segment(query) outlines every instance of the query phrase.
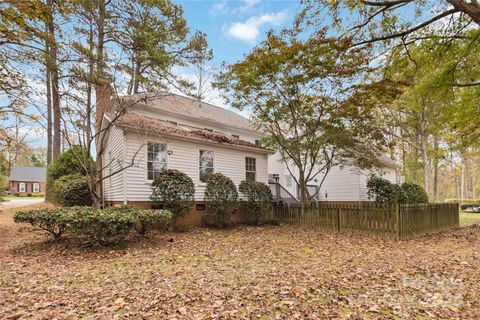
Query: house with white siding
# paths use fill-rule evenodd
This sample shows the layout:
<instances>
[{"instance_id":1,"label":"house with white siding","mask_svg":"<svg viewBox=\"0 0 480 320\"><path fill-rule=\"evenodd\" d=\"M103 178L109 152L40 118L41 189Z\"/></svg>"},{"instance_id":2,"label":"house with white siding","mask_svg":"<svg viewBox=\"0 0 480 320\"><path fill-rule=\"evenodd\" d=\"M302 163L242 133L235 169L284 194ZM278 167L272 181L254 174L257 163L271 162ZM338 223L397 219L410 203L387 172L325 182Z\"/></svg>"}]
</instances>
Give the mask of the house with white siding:
<instances>
[{"instance_id":1,"label":"house with white siding","mask_svg":"<svg viewBox=\"0 0 480 320\"><path fill-rule=\"evenodd\" d=\"M176 169L185 173L192 179L195 185L195 205L191 212L185 219L185 224L199 224L201 218L197 211L202 211L206 208L203 203L207 179L214 173L219 172L231 178L237 187L244 179L270 183L275 198L278 188L272 182L276 176L281 186L282 198L298 199L298 188L285 166L279 159L279 154L265 148L260 143L263 134L251 128L249 120L232 111L185 97L165 92L127 96L115 103L104 101L97 106L97 125L102 129L98 147L102 149L102 185L104 206L127 204L145 208L151 208L151 184L156 175L166 168ZM353 168L334 167L328 175L318 195L318 200L341 201L353 201L366 200L366 186L367 174ZM389 180L395 181L395 167L386 161L386 166L381 171ZM310 188L315 188L315 180Z\"/></svg>"},{"instance_id":2,"label":"house with white siding","mask_svg":"<svg viewBox=\"0 0 480 320\"><path fill-rule=\"evenodd\" d=\"M373 174L388 180L393 183L397 183L397 164L387 156L379 156L380 167L364 170L351 166L335 166L331 167L322 184L323 173L321 173L314 179L308 183L308 188L310 195L316 194L316 201L347 202L369 201L367 194L367 180ZM276 179L281 186L280 195L287 202L298 202L300 198L300 190L294 178L299 176L297 168L293 165L289 165L290 171L282 160L280 153L278 152L268 158L269 181L272 184Z\"/></svg>"},{"instance_id":3,"label":"house with white siding","mask_svg":"<svg viewBox=\"0 0 480 320\"><path fill-rule=\"evenodd\" d=\"M252 180L268 183L268 158L273 152L261 146L260 141L262 134L250 127L249 120L232 111L181 96L164 92L129 96L122 100L122 109L114 105L106 106L101 121L102 134L99 147L103 148L103 200L105 206L127 204L147 208L151 206L151 184L156 175L165 168L176 169L185 173L192 179L195 185L195 204L193 211L204 210L203 200L207 179L214 173L219 172L231 178L237 187L243 180ZM192 213L185 218L185 224L199 224L199 215Z\"/></svg>"}]
</instances>

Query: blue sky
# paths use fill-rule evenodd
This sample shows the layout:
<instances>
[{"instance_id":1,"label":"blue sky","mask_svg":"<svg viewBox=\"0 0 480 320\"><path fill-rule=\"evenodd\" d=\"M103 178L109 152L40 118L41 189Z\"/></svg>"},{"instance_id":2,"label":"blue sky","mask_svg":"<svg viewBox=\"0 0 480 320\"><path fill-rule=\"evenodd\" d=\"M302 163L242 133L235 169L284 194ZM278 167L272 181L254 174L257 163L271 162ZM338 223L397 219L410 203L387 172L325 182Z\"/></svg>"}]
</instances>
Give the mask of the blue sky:
<instances>
[{"instance_id":1,"label":"blue sky","mask_svg":"<svg viewBox=\"0 0 480 320\"><path fill-rule=\"evenodd\" d=\"M190 0L184 1L172 0L183 7L185 17L192 33L197 30L206 33L210 48L213 49L214 57L210 64L218 69L223 62L232 63L239 60L264 38L267 31L271 29L278 30L291 24L301 6L299 1L238 0L234 1L222 0L216 1ZM28 143L35 147L46 146L46 139L44 130L34 127L25 128L29 133ZM211 90L207 98L208 102L229 108L220 97L217 91ZM188 79L193 76L192 70L177 70ZM243 111L241 114L248 115ZM37 113L33 108L32 112Z\"/></svg>"},{"instance_id":2,"label":"blue sky","mask_svg":"<svg viewBox=\"0 0 480 320\"><path fill-rule=\"evenodd\" d=\"M265 32L271 29L280 29L285 26L289 26L293 20L300 7L300 1L262 1L258 0L218 1L213 1L190 0L186 1L175 1L183 6L184 13L191 30L199 30L207 34L208 42L214 53L213 65L219 66L224 61L230 63L239 60L265 37Z\"/></svg>"}]
</instances>

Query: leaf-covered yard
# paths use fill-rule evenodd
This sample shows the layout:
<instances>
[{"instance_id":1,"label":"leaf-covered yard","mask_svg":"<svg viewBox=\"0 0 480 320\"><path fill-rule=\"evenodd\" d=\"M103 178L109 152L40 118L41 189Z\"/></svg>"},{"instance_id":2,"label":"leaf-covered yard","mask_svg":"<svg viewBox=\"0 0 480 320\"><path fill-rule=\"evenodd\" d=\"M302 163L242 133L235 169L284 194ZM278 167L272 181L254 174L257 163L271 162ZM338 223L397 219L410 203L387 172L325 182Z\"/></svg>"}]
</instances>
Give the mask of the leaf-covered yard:
<instances>
[{"instance_id":1,"label":"leaf-covered yard","mask_svg":"<svg viewBox=\"0 0 480 320\"><path fill-rule=\"evenodd\" d=\"M338 235L291 227L239 227L227 231L198 229L182 233L155 234L150 238L131 243L123 250L102 249L96 250L74 247L70 244L45 242L48 238L44 234L29 227L19 227L10 222L11 213L0 213L0 314L0 318L66 319L83 318L176 319L235 319L406 318L479 318L480 272L480 229L478 225L447 233L400 243L356 236Z\"/></svg>"}]
</instances>

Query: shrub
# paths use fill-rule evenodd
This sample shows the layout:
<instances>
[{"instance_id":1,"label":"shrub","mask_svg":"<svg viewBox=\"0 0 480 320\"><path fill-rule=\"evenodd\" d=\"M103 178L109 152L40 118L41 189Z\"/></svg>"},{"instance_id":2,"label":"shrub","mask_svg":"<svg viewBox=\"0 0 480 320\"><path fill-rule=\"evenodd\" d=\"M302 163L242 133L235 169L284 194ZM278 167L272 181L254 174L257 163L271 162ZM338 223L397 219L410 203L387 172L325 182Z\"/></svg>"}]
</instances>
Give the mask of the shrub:
<instances>
[{"instance_id":1,"label":"shrub","mask_svg":"<svg viewBox=\"0 0 480 320\"><path fill-rule=\"evenodd\" d=\"M9 181L8 177L2 174L0 174L0 202L6 201L6 199L2 198L6 195L6 191L8 190ZM1 172L1 167L0 170Z\"/></svg>"},{"instance_id":2,"label":"shrub","mask_svg":"<svg viewBox=\"0 0 480 320\"><path fill-rule=\"evenodd\" d=\"M42 209L38 210L21 211L16 213L14 217L14 223L28 223L35 227L39 228L48 232L56 239L57 239L64 233L66 229L70 224L70 218L67 213L64 209Z\"/></svg>"},{"instance_id":3,"label":"shrub","mask_svg":"<svg viewBox=\"0 0 480 320\"><path fill-rule=\"evenodd\" d=\"M94 245L122 245L133 228L143 235L148 231L154 228L161 230L165 230L171 221L172 213L167 210L140 210L129 206L113 207L102 210L86 207L77 206L65 208L32 210L28 211L18 212L13 219L17 223L28 223L52 234L55 239L66 233L75 237L83 238L87 244Z\"/></svg>"},{"instance_id":4,"label":"shrub","mask_svg":"<svg viewBox=\"0 0 480 320\"><path fill-rule=\"evenodd\" d=\"M415 183L411 182L406 182L401 185L402 192L402 196L400 197L399 198L399 202L402 203L416 204L417 203L428 203L428 196L425 190L419 185Z\"/></svg>"},{"instance_id":5,"label":"shrub","mask_svg":"<svg viewBox=\"0 0 480 320\"><path fill-rule=\"evenodd\" d=\"M138 210L135 228L138 233L145 236L147 232L154 229L162 231L166 231L172 222L174 214L168 210Z\"/></svg>"},{"instance_id":6,"label":"shrub","mask_svg":"<svg viewBox=\"0 0 480 320\"><path fill-rule=\"evenodd\" d=\"M43 197L46 195L43 193L36 193L31 196L33 197Z\"/></svg>"},{"instance_id":7,"label":"shrub","mask_svg":"<svg viewBox=\"0 0 480 320\"><path fill-rule=\"evenodd\" d=\"M114 210L114 207L102 210L94 209L90 207L71 207L69 209L73 216L73 220L69 229L69 233L73 235L85 238L87 244L94 245L119 245L123 244L135 224L135 219L134 215L122 210Z\"/></svg>"},{"instance_id":8,"label":"shrub","mask_svg":"<svg viewBox=\"0 0 480 320\"><path fill-rule=\"evenodd\" d=\"M186 213L193 203L195 191L194 184L191 178L186 174L174 169L169 169L160 173L158 177L156 177L152 184L152 192L151 199L155 202L160 202L163 204L163 208L169 210L173 213L173 218L176 219L182 216Z\"/></svg>"},{"instance_id":9,"label":"shrub","mask_svg":"<svg viewBox=\"0 0 480 320\"><path fill-rule=\"evenodd\" d=\"M393 184L389 181L378 177L372 176L367 183L368 192L367 193L369 199L374 199L379 202L394 203L405 203L409 204L424 203L428 203L428 196L424 189L418 184L410 182L406 182L401 185Z\"/></svg>"},{"instance_id":10,"label":"shrub","mask_svg":"<svg viewBox=\"0 0 480 320\"><path fill-rule=\"evenodd\" d=\"M389 181L385 179L374 176L371 176L367 182L367 186L368 190L367 192L368 198L380 202L392 203L396 203L399 196L400 190L397 185L393 184Z\"/></svg>"},{"instance_id":11,"label":"shrub","mask_svg":"<svg viewBox=\"0 0 480 320\"><path fill-rule=\"evenodd\" d=\"M248 210L253 214L255 218L255 222L258 224L264 216L270 212L272 208L272 195L270 187L265 184L260 182L242 181L239 187L239 191L246 197L245 203Z\"/></svg>"},{"instance_id":12,"label":"shrub","mask_svg":"<svg viewBox=\"0 0 480 320\"><path fill-rule=\"evenodd\" d=\"M208 210L214 214L217 226L222 227L228 224L230 216L238 208L238 193L232 180L220 173L212 174L207 182L205 193L205 201Z\"/></svg>"},{"instance_id":13,"label":"shrub","mask_svg":"<svg viewBox=\"0 0 480 320\"><path fill-rule=\"evenodd\" d=\"M81 179L83 176L77 173L78 174L71 174L63 176L57 179L53 184L53 190L51 200L59 204L63 204L62 192L63 188L68 184L72 183L74 181Z\"/></svg>"},{"instance_id":14,"label":"shrub","mask_svg":"<svg viewBox=\"0 0 480 320\"><path fill-rule=\"evenodd\" d=\"M85 177L81 177L74 180L70 181L62 186L61 192L60 194L61 204L68 207L77 206L91 206L93 201L92 202L92 197Z\"/></svg>"},{"instance_id":15,"label":"shrub","mask_svg":"<svg viewBox=\"0 0 480 320\"><path fill-rule=\"evenodd\" d=\"M82 165L82 161L80 160L87 156L89 160L89 165L93 168L95 167L95 163L92 157L89 155L87 150L79 146L76 146L64 152L54 161L47 167L47 182L46 184L48 201L55 201L59 195L55 194L54 185L55 181L59 179L64 176L70 175L74 175L85 176L87 173ZM90 172L95 172L94 169Z\"/></svg>"}]
</instances>

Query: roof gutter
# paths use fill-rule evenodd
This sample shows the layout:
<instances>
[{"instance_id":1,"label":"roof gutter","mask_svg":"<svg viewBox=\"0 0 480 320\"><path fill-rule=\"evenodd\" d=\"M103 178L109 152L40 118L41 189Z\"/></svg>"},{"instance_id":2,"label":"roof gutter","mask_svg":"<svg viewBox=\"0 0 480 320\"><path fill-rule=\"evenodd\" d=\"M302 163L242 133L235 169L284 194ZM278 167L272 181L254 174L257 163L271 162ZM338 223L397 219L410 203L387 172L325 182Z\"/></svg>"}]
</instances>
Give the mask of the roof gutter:
<instances>
[{"instance_id":1,"label":"roof gutter","mask_svg":"<svg viewBox=\"0 0 480 320\"><path fill-rule=\"evenodd\" d=\"M214 146L218 146L219 145L228 149L241 150L264 154L273 154L276 152L269 149L265 149L254 147L247 146L243 145L230 144L221 142L207 140L199 138L181 136L181 135L165 133L156 133L145 129L137 128L133 128L120 124L116 124L116 126L121 127L126 131L137 132L142 132L146 134L161 136L165 136L173 138L177 140L184 141L195 141L203 143Z\"/></svg>"}]
</instances>

